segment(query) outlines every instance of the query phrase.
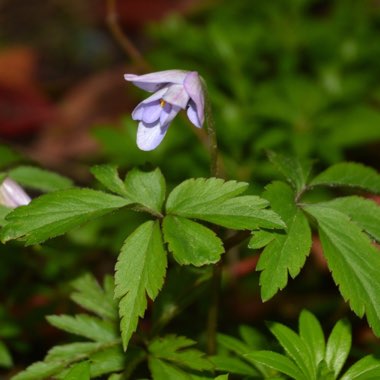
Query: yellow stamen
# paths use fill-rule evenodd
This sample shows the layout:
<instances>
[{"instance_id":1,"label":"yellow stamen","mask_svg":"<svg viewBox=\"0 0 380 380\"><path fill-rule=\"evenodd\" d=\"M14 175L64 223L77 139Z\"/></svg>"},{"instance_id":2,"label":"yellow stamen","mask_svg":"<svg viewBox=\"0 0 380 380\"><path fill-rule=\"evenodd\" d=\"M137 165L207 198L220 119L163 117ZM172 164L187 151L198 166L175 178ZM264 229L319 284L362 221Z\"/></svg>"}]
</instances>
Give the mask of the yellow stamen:
<instances>
[{"instance_id":1,"label":"yellow stamen","mask_svg":"<svg viewBox=\"0 0 380 380\"><path fill-rule=\"evenodd\" d=\"M165 102L162 98L160 101L160 106L163 108L165 106L166 102L166 100Z\"/></svg>"}]
</instances>

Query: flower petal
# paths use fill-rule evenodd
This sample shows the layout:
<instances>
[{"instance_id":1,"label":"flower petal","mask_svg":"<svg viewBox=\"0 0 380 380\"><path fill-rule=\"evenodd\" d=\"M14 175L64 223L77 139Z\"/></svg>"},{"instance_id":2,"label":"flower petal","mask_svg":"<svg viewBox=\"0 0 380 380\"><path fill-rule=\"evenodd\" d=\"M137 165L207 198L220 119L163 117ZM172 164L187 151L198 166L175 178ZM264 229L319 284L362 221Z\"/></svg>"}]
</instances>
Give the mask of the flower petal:
<instances>
[{"instance_id":1,"label":"flower petal","mask_svg":"<svg viewBox=\"0 0 380 380\"><path fill-rule=\"evenodd\" d=\"M133 82L133 84L147 91L152 92L156 91L164 85L168 83L183 84L183 83L188 72L181 70L167 70L143 75L125 74L124 76L125 80Z\"/></svg>"},{"instance_id":2,"label":"flower petal","mask_svg":"<svg viewBox=\"0 0 380 380\"><path fill-rule=\"evenodd\" d=\"M169 86L168 85L168 89L163 96L162 99L167 102L180 108L185 109L187 104L189 100L190 99L188 94L185 90L182 84L173 84Z\"/></svg>"},{"instance_id":3,"label":"flower petal","mask_svg":"<svg viewBox=\"0 0 380 380\"><path fill-rule=\"evenodd\" d=\"M160 117L160 122L163 126L168 124L173 120L180 110L181 108L177 106L166 103L162 110Z\"/></svg>"},{"instance_id":4,"label":"flower petal","mask_svg":"<svg viewBox=\"0 0 380 380\"><path fill-rule=\"evenodd\" d=\"M135 120L142 120L144 112L145 105L158 100L163 98L162 97L165 93L167 91L167 87L164 87L156 92L152 95L143 101L138 104L135 108L132 113L132 119Z\"/></svg>"},{"instance_id":5,"label":"flower petal","mask_svg":"<svg viewBox=\"0 0 380 380\"><path fill-rule=\"evenodd\" d=\"M193 108L190 112L188 109L188 116L192 123L198 127L203 125L204 121L204 108L205 104L203 87L199 76L197 72L189 72L186 76L183 84L186 91L192 100L193 102ZM195 123L191 118L191 116L194 120L193 114L191 114L195 111L198 119L198 123Z\"/></svg>"},{"instance_id":6,"label":"flower petal","mask_svg":"<svg viewBox=\"0 0 380 380\"><path fill-rule=\"evenodd\" d=\"M187 111L187 115L192 124L196 126L197 128L201 128L202 126L202 124L200 120L199 119L197 111L196 106L193 100L191 100L190 99L189 104Z\"/></svg>"},{"instance_id":7,"label":"flower petal","mask_svg":"<svg viewBox=\"0 0 380 380\"><path fill-rule=\"evenodd\" d=\"M138 127L137 136L137 144L140 149L145 151L149 151L154 149L160 144L164 137L167 131L169 124L168 124L163 127L162 128L159 119L156 123L150 124L145 124L144 122L140 122Z\"/></svg>"},{"instance_id":8,"label":"flower petal","mask_svg":"<svg viewBox=\"0 0 380 380\"><path fill-rule=\"evenodd\" d=\"M149 124L153 123L158 120L163 109L160 103L161 102L157 100L157 101L147 104L144 105L143 110L143 115L141 120L145 123Z\"/></svg>"},{"instance_id":9,"label":"flower petal","mask_svg":"<svg viewBox=\"0 0 380 380\"><path fill-rule=\"evenodd\" d=\"M31 198L27 195L21 186L20 186L14 181L7 177L0 186L0 204L10 208L15 208L20 206L29 204L31 202Z\"/></svg>"}]
</instances>

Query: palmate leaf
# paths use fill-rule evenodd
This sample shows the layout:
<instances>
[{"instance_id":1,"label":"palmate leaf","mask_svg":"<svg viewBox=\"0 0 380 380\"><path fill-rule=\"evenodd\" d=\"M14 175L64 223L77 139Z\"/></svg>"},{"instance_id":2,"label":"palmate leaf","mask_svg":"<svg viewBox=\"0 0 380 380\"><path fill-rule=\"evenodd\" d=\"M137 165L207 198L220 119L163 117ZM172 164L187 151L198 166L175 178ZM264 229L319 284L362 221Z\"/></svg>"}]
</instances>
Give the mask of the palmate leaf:
<instances>
[{"instance_id":1,"label":"palmate leaf","mask_svg":"<svg viewBox=\"0 0 380 380\"><path fill-rule=\"evenodd\" d=\"M102 320L96 317L85 314L79 314L75 316L65 315L55 315L47 316L48 322L55 327L70 333L81 336L94 341L101 342L109 342L117 339L117 333L113 324L108 321Z\"/></svg>"},{"instance_id":2,"label":"palmate leaf","mask_svg":"<svg viewBox=\"0 0 380 380\"><path fill-rule=\"evenodd\" d=\"M299 335L292 330L286 326L279 323L271 323L269 328L272 333L277 339L286 352L294 361L303 374L305 379L314 379L316 371L316 366L312 356L312 353L307 343L303 341Z\"/></svg>"},{"instance_id":3,"label":"palmate leaf","mask_svg":"<svg viewBox=\"0 0 380 380\"><path fill-rule=\"evenodd\" d=\"M162 240L159 222L148 221L137 228L125 241L122 248L116 265L115 282L115 297L119 299L119 314L121 319L120 324L124 349L126 349L132 333L136 330L138 318L143 316L147 306L146 294L153 300L154 300L163 284L167 263L167 259Z\"/></svg>"},{"instance_id":4,"label":"palmate leaf","mask_svg":"<svg viewBox=\"0 0 380 380\"><path fill-rule=\"evenodd\" d=\"M13 379L20 380L40 380L54 378L63 379L73 371L73 378L79 378L76 371L81 367L81 363L86 362L90 365L90 377L96 377L107 373L118 372L125 368L126 355L123 351L117 324L114 318L108 318L108 314L103 312L103 308L110 304L107 300L103 306L100 306L93 311L105 319L85 314L81 314L74 316L67 315L51 316L47 317L48 321L57 328L90 340L55 346L50 349L42 362L35 363L16 375ZM92 276L87 275L74 282L74 286L77 290L77 294L82 301L91 295L94 297L93 303L84 302L85 305L89 305L91 310L96 299L101 303L108 299L110 291L113 295L113 283L107 276L104 281L104 289L100 288ZM78 288L81 284L84 288L82 293Z\"/></svg>"},{"instance_id":5,"label":"palmate leaf","mask_svg":"<svg viewBox=\"0 0 380 380\"><path fill-rule=\"evenodd\" d=\"M220 203L213 203L200 205L196 208L190 211L177 210L176 215L205 221L228 228L239 230L246 229L268 228L269 229L286 227L279 215L271 210L265 210L269 205L268 201L257 196L248 195L246 196L240 196L225 200Z\"/></svg>"},{"instance_id":6,"label":"palmate leaf","mask_svg":"<svg viewBox=\"0 0 380 380\"><path fill-rule=\"evenodd\" d=\"M112 192L119 195L128 197L128 192L124 183L120 178L117 169L117 165L96 165L91 168L91 172L99 182Z\"/></svg>"},{"instance_id":7,"label":"palmate leaf","mask_svg":"<svg viewBox=\"0 0 380 380\"><path fill-rule=\"evenodd\" d=\"M311 352L312 357L316 367L324 359L325 355L325 340L323 332L321 325L315 316L307 310L303 310L300 315L299 322L299 334L301 338L308 346Z\"/></svg>"},{"instance_id":8,"label":"palmate leaf","mask_svg":"<svg viewBox=\"0 0 380 380\"><path fill-rule=\"evenodd\" d=\"M66 375L63 380L90 380L90 366L89 362L85 361L83 361L72 366Z\"/></svg>"},{"instance_id":9,"label":"palmate leaf","mask_svg":"<svg viewBox=\"0 0 380 380\"><path fill-rule=\"evenodd\" d=\"M210 370L214 367L211 362L205 358L205 353L190 347L194 346L196 342L182 336L169 335L162 338L156 339L149 344L149 352L155 357L175 364L176 365L198 371Z\"/></svg>"},{"instance_id":10,"label":"palmate leaf","mask_svg":"<svg viewBox=\"0 0 380 380\"><path fill-rule=\"evenodd\" d=\"M372 168L356 163L343 162L333 165L317 176L310 182L309 186L318 186L322 185L327 186L335 186L359 188L368 191L379 194L380 192L380 175Z\"/></svg>"},{"instance_id":11,"label":"palmate leaf","mask_svg":"<svg viewBox=\"0 0 380 380\"><path fill-rule=\"evenodd\" d=\"M68 178L53 172L35 167L29 166L20 166L16 168L9 171L8 174L9 177L14 180L21 185L27 187L45 192L50 192L54 191L63 190L73 187L73 182Z\"/></svg>"},{"instance_id":12,"label":"palmate leaf","mask_svg":"<svg viewBox=\"0 0 380 380\"><path fill-rule=\"evenodd\" d=\"M164 239L177 262L182 265L189 265L200 266L217 262L224 251L222 242L213 231L202 225L193 221L183 218L169 215L164 218L163 225Z\"/></svg>"},{"instance_id":13,"label":"palmate leaf","mask_svg":"<svg viewBox=\"0 0 380 380\"><path fill-rule=\"evenodd\" d=\"M234 197L242 193L248 188L248 184L244 182L226 181L216 178L198 178L196 179L190 179L185 181L173 189L173 190L169 195L166 204L166 209L167 213L185 216L186 213L190 213L201 208L205 208L215 206L226 200Z\"/></svg>"},{"instance_id":14,"label":"palmate leaf","mask_svg":"<svg viewBox=\"0 0 380 380\"><path fill-rule=\"evenodd\" d=\"M127 205L132 202L120 197L91 189L69 189L47 194L35 199L28 205L17 208L6 217L7 223L1 231L0 237L3 242L19 238L24 238L27 245L40 243L48 239L62 234L74 227L82 224L87 221L100 216Z\"/></svg>"},{"instance_id":15,"label":"palmate leaf","mask_svg":"<svg viewBox=\"0 0 380 380\"><path fill-rule=\"evenodd\" d=\"M150 343L148 348L150 353L149 358L149 365L154 379L194 379L190 371L209 371L213 369L213 366L211 362L205 358L205 354L198 350L191 347L197 343L183 336L168 335L162 338L157 338Z\"/></svg>"},{"instance_id":16,"label":"palmate leaf","mask_svg":"<svg viewBox=\"0 0 380 380\"><path fill-rule=\"evenodd\" d=\"M72 285L75 290L70 297L72 300L85 309L91 311L101 317L112 320L117 319L117 304L114 299L114 282L112 276L104 276L104 287L102 288L92 274L86 274L72 282Z\"/></svg>"},{"instance_id":17,"label":"palmate leaf","mask_svg":"<svg viewBox=\"0 0 380 380\"><path fill-rule=\"evenodd\" d=\"M328 265L344 299L348 301L352 309L359 317L366 313L368 321L376 335L380 335L380 278L379 274L380 262L380 252L371 243L367 235L363 233L361 229L342 212L326 207L322 204L307 205L303 208L317 220L319 232L324 254L327 260Z\"/></svg>"},{"instance_id":18,"label":"palmate leaf","mask_svg":"<svg viewBox=\"0 0 380 380\"><path fill-rule=\"evenodd\" d=\"M327 202L319 203L319 205L336 210L345 214L362 229L370 235L371 237L380 242L380 207L374 201L356 196L351 196L347 197L337 198Z\"/></svg>"},{"instance_id":19,"label":"palmate leaf","mask_svg":"<svg viewBox=\"0 0 380 380\"><path fill-rule=\"evenodd\" d=\"M361 359L350 367L344 375L339 380L371 380L371 379L375 380L380 378L380 361L371 355L368 355Z\"/></svg>"},{"instance_id":20,"label":"palmate leaf","mask_svg":"<svg viewBox=\"0 0 380 380\"><path fill-rule=\"evenodd\" d=\"M278 290L282 289L286 286L288 279L288 272L292 278L297 276L305 262L307 256L310 252L311 244L311 231L307 219L301 210L297 208L294 199L294 193L290 187L283 182L276 181L269 185L263 195L267 199L270 201L272 207L281 217L287 223L288 231L275 234L273 240L266 246L259 259L256 269L262 272L260 276L261 294L263 300L265 301L271 298Z\"/></svg>"},{"instance_id":21,"label":"palmate leaf","mask_svg":"<svg viewBox=\"0 0 380 380\"><path fill-rule=\"evenodd\" d=\"M213 364L218 371L224 371L239 375L249 376L253 377L256 376L260 376L260 374L253 366L249 364L245 361L237 357L229 356L225 354L221 354L211 357L210 359Z\"/></svg>"},{"instance_id":22,"label":"palmate leaf","mask_svg":"<svg viewBox=\"0 0 380 380\"><path fill-rule=\"evenodd\" d=\"M259 365L264 365L275 370L285 374L291 378L295 380L309 380L310 378L303 374L293 361L286 356L272 351L255 351L245 355L248 358Z\"/></svg>"},{"instance_id":23,"label":"palmate leaf","mask_svg":"<svg viewBox=\"0 0 380 380\"><path fill-rule=\"evenodd\" d=\"M60 361L58 362L37 362L31 365L25 370L12 377L12 380L40 380L48 378L53 375L57 374L65 368L65 362Z\"/></svg>"},{"instance_id":24,"label":"palmate leaf","mask_svg":"<svg viewBox=\"0 0 380 380\"><path fill-rule=\"evenodd\" d=\"M305 187L312 167L311 162L307 160L303 160L301 161L293 157L286 156L276 153L272 151L268 151L268 158L291 185L296 192L298 192Z\"/></svg>"},{"instance_id":25,"label":"palmate leaf","mask_svg":"<svg viewBox=\"0 0 380 380\"><path fill-rule=\"evenodd\" d=\"M164 177L158 168L150 172L143 172L137 169L133 169L129 171L125 179L125 186L127 190L128 197L134 202L142 205L149 209L154 211L157 213L161 213L163 203L165 199L166 186Z\"/></svg>"},{"instance_id":26,"label":"palmate leaf","mask_svg":"<svg viewBox=\"0 0 380 380\"><path fill-rule=\"evenodd\" d=\"M222 226L228 228L238 229L277 228L284 228L285 226L280 217L274 212L265 208L269 206L269 202L257 196L236 196L246 190L247 184L242 182L230 181L226 182L221 179L211 178L207 179L201 178L188 180L178 186L169 194L166 206L167 213L177 216L201 220Z\"/></svg>"},{"instance_id":27,"label":"palmate leaf","mask_svg":"<svg viewBox=\"0 0 380 380\"><path fill-rule=\"evenodd\" d=\"M348 357L351 348L351 344L352 338L350 325L346 321L342 320L337 322L332 331L328 339L326 347L325 360L328 368L334 373L335 377L337 377L343 366Z\"/></svg>"}]
</instances>

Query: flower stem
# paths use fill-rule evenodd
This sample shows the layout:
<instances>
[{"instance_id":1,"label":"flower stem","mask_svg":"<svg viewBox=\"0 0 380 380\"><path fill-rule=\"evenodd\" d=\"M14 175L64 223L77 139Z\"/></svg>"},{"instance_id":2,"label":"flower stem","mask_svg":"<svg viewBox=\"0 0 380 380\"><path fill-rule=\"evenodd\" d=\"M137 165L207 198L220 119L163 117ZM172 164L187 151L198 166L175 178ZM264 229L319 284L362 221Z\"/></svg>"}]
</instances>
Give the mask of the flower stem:
<instances>
[{"instance_id":1,"label":"flower stem","mask_svg":"<svg viewBox=\"0 0 380 380\"><path fill-rule=\"evenodd\" d=\"M140 52L128 37L123 31L118 21L116 6L116 0L106 0L107 12L107 18L106 18L108 26L112 34L115 39L125 52L137 66L141 67L146 70L150 70L150 65L144 58Z\"/></svg>"},{"instance_id":2,"label":"flower stem","mask_svg":"<svg viewBox=\"0 0 380 380\"><path fill-rule=\"evenodd\" d=\"M211 176L217 177L219 176L218 159L218 148L216 135L215 124L214 119L212 113L211 104L205 84L204 83L205 101L205 107L206 129L207 131L210 156L210 170Z\"/></svg>"},{"instance_id":3,"label":"flower stem","mask_svg":"<svg viewBox=\"0 0 380 380\"><path fill-rule=\"evenodd\" d=\"M209 355L214 355L216 352L216 341L218 322L221 284L222 272L222 260L220 262L214 265L211 281L211 289L210 306L208 311L207 330L207 351ZM214 119L212 113L211 104L205 83L203 82L205 97L205 107L206 129L208 137L208 143L210 155L210 171L212 177L219 177L218 166L218 149L215 126Z\"/></svg>"}]
</instances>

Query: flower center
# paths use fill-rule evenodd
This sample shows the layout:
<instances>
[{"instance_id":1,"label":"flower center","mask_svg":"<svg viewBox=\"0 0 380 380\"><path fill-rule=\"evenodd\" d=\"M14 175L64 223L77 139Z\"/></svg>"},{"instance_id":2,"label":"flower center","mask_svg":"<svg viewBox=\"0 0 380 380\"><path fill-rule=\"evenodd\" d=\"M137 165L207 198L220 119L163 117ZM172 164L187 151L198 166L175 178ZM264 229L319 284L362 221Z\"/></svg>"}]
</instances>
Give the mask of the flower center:
<instances>
[{"instance_id":1,"label":"flower center","mask_svg":"<svg viewBox=\"0 0 380 380\"><path fill-rule=\"evenodd\" d=\"M166 104L166 100L165 102L162 98L160 101L160 106L163 108Z\"/></svg>"}]
</instances>

